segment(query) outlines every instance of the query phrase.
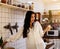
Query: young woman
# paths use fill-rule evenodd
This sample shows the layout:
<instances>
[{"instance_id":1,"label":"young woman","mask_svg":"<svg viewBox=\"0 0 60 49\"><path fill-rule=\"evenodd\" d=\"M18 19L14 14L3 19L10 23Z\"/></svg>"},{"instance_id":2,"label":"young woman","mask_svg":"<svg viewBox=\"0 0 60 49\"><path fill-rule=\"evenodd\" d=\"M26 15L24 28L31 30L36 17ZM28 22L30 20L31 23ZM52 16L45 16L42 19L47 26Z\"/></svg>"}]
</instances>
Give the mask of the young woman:
<instances>
[{"instance_id":1,"label":"young woman","mask_svg":"<svg viewBox=\"0 0 60 49\"><path fill-rule=\"evenodd\" d=\"M49 42L49 40L44 38L46 36L47 31L49 31L51 29L51 26L50 25L48 25L48 19L46 19L46 21L44 21L45 24L44 25L42 25L42 27L39 28L43 28L44 35L43 38L42 38L45 42ZM41 17L41 13L40 12L36 12L36 17L35 17L35 21L39 23L37 25L40 24L40 17ZM53 43L52 44L50 43L50 44L47 44L47 43L44 44L46 45L46 49L49 47L50 48L53 45ZM45 20L45 19L44 19ZM46 25L47 24L47 25ZM40 26L41 26L41 25ZM46 27L45 27L46 26ZM41 31L41 30L40 30Z\"/></svg>"},{"instance_id":2,"label":"young woman","mask_svg":"<svg viewBox=\"0 0 60 49\"><path fill-rule=\"evenodd\" d=\"M36 14L35 21L39 21L40 22L41 13L40 12L36 12Z\"/></svg>"},{"instance_id":3,"label":"young woman","mask_svg":"<svg viewBox=\"0 0 60 49\"><path fill-rule=\"evenodd\" d=\"M7 38L7 42L11 42L16 40L19 39L23 34L23 38L26 38L26 47L27 45L26 49L45 49L45 45L43 39L42 38L44 34L41 26L39 23L40 22L35 22L35 13L31 11L27 11L26 16L24 21L24 25L23 28L20 29L19 32L14 35L12 35L8 40Z\"/></svg>"}]
</instances>

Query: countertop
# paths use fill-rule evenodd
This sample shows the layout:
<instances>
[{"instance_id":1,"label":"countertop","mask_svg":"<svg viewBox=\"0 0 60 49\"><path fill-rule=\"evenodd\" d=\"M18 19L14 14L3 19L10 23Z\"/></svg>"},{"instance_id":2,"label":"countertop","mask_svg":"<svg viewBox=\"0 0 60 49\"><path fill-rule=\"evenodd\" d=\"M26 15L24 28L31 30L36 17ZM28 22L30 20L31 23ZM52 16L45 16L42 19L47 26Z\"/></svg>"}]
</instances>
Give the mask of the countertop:
<instances>
[{"instance_id":1,"label":"countertop","mask_svg":"<svg viewBox=\"0 0 60 49\"><path fill-rule=\"evenodd\" d=\"M60 36L45 36L42 38L51 39L60 39Z\"/></svg>"}]
</instances>

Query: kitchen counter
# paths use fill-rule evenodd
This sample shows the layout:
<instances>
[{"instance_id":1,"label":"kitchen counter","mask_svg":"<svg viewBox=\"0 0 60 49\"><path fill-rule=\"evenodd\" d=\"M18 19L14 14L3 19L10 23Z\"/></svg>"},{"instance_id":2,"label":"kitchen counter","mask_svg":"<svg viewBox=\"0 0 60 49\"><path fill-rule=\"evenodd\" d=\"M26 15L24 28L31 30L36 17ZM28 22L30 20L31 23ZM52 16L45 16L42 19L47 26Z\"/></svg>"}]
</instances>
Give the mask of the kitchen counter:
<instances>
[{"instance_id":1,"label":"kitchen counter","mask_svg":"<svg viewBox=\"0 0 60 49\"><path fill-rule=\"evenodd\" d=\"M60 32L57 30L50 30L49 32L45 33L43 38L50 39L60 39L60 35L59 34Z\"/></svg>"},{"instance_id":2,"label":"kitchen counter","mask_svg":"<svg viewBox=\"0 0 60 49\"><path fill-rule=\"evenodd\" d=\"M42 38L51 39L60 39L60 36L45 36Z\"/></svg>"}]
</instances>

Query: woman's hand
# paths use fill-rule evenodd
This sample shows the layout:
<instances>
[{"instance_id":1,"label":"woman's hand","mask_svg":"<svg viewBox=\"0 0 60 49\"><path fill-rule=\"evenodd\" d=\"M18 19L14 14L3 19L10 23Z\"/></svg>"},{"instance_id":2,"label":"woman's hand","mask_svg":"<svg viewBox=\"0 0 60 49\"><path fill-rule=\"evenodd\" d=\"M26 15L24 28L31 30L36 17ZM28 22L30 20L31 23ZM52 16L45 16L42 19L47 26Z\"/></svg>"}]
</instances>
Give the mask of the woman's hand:
<instances>
[{"instance_id":1,"label":"woman's hand","mask_svg":"<svg viewBox=\"0 0 60 49\"><path fill-rule=\"evenodd\" d=\"M52 27L49 25L44 29L44 33L46 33L51 30Z\"/></svg>"},{"instance_id":2,"label":"woman's hand","mask_svg":"<svg viewBox=\"0 0 60 49\"><path fill-rule=\"evenodd\" d=\"M49 25L47 27L47 31L50 31L52 27Z\"/></svg>"}]
</instances>

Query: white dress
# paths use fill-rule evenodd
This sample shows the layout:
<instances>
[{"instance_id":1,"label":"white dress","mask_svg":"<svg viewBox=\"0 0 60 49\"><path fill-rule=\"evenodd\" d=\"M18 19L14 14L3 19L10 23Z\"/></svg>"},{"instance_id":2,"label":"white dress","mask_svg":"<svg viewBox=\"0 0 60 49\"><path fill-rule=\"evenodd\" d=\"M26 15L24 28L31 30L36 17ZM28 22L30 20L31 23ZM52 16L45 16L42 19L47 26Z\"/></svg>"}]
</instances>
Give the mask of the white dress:
<instances>
[{"instance_id":1,"label":"white dress","mask_svg":"<svg viewBox=\"0 0 60 49\"><path fill-rule=\"evenodd\" d=\"M35 22L34 27L33 28L29 28L30 31L27 36L26 42L27 48L25 49L45 49L45 44L42 38L43 34L44 36L42 28L39 22ZM8 39L6 40L9 41L14 41L20 38L22 34L22 31L24 30L19 30L21 31L16 34L12 36Z\"/></svg>"}]
</instances>

